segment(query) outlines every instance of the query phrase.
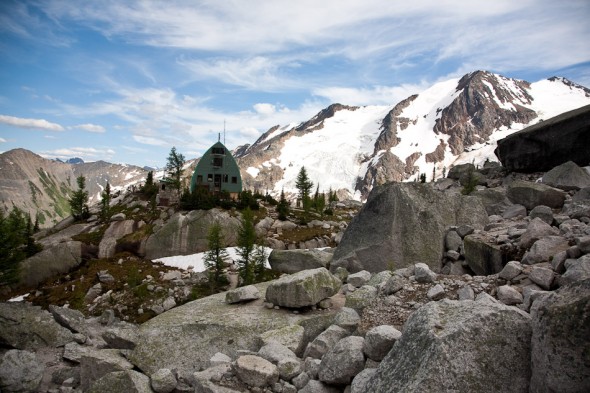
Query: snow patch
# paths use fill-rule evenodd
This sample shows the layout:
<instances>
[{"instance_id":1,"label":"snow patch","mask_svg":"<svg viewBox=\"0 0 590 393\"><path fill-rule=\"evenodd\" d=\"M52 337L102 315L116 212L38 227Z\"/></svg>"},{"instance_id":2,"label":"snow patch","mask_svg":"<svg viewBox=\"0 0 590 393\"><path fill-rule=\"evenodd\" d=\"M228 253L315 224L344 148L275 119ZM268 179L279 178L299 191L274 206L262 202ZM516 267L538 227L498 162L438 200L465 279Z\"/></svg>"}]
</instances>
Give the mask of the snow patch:
<instances>
[{"instance_id":1,"label":"snow patch","mask_svg":"<svg viewBox=\"0 0 590 393\"><path fill-rule=\"evenodd\" d=\"M187 270L189 266L192 266L194 272L202 272L206 270L204 263L205 252L187 255L174 256L155 259L154 262L159 262L167 266L175 267L181 269ZM224 250L226 250L231 260L235 262L240 258L237 252L238 248L236 247L229 247ZM269 269L268 256L272 250L272 248L264 247L266 256L265 265Z\"/></svg>"}]
</instances>

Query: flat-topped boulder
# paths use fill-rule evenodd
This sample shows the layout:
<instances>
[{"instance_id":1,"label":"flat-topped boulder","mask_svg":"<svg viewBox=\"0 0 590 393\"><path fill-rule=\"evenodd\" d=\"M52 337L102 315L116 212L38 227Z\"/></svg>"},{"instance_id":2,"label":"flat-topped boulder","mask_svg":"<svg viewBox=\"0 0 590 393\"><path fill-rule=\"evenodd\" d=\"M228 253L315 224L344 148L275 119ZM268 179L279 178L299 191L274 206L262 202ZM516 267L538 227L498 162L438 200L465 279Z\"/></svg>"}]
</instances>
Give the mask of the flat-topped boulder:
<instances>
[{"instance_id":1,"label":"flat-topped boulder","mask_svg":"<svg viewBox=\"0 0 590 393\"><path fill-rule=\"evenodd\" d=\"M273 250L268 257L269 263L272 269L279 272L290 274L309 269L314 269L322 267L327 267L332 258L333 254L329 252L316 249L297 249L295 250Z\"/></svg>"},{"instance_id":2,"label":"flat-topped boulder","mask_svg":"<svg viewBox=\"0 0 590 393\"><path fill-rule=\"evenodd\" d=\"M334 276L324 267L320 268L302 271L294 274L282 277L269 285L266 291L266 300L272 304L284 307L298 308L315 305L324 299L332 296L336 294L340 288L341 284L340 280Z\"/></svg>"}]
</instances>

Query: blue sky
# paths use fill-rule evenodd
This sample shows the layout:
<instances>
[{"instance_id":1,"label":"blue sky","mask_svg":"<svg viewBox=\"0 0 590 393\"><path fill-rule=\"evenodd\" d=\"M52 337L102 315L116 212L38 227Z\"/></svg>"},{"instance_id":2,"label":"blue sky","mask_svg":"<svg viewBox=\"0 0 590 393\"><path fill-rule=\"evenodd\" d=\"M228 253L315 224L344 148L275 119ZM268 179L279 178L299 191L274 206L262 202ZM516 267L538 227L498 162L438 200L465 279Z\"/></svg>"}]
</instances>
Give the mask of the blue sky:
<instances>
[{"instance_id":1,"label":"blue sky","mask_svg":"<svg viewBox=\"0 0 590 393\"><path fill-rule=\"evenodd\" d=\"M440 81L483 69L532 82L556 75L590 87L590 2L586 0L452 1L428 0L398 1L389 0L207 1L90 1L56 0L24 1L2 0L0 4L0 152L22 147L49 158L81 157L87 161L104 160L138 165L162 166L173 145L188 159L200 156L217 138L226 121L226 144L230 149L253 141L273 125L305 121L333 102L352 105L391 105Z\"/></svg>"}]
</instances>

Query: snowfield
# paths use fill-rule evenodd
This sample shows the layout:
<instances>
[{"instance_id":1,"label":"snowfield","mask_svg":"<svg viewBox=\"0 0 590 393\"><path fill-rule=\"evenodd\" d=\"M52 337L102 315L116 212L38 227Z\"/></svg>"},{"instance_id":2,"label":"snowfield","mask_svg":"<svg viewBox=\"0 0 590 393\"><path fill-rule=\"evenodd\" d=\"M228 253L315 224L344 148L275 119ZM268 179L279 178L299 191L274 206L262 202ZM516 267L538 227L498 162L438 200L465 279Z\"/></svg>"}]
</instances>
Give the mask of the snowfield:
<instances>
[{"instance_id":1,"label":"snowfield","mask_svg":"<svg viewBox=\"0 0 590 393\"><path fill-rule=\"evenodd\" d=\"M165 265L185 270L192 266L194 272L202 272L206 270L204 263L205 252L199 253L189 255L185 255L166 257L153 260L153 262L159 262ZM231 260L235 262L239 259L236 247L229 247L225 249L228 253ZM268 261L268 256L272 250L270 247L265 247L267 257L265 263L266 268L270 268Z\"/></svg>"}]
</instances>

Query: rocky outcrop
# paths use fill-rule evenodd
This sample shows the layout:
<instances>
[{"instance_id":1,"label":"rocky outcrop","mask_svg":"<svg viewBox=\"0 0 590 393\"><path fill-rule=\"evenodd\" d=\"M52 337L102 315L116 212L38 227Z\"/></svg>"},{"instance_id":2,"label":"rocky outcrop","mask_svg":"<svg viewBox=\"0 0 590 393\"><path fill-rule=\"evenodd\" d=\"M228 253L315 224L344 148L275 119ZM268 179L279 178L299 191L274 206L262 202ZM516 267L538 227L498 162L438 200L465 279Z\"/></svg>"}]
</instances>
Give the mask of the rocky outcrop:
<instances>
[{"instance_id":1,"label":"rocky outcrop","mask_svg":"<svg viewBox=\"0 0 590 393\"><path fill-rule=\"evenodd\" d=\"M567 112L524 129L498 141L498 146L494 152L504 167L510 171L522 172L526 173L531 172L547 171L567 161L572 161L581 166L589 165L590 159L590 152L580 146L590 146L590 104L578 109Z\"/></svg>"},{"instance_id":2,"label":"rocky outcrop","mask_svg":"<svg viewBox=\"0 0 590 393\"><path fill-rule=\"evenodd\" d=\"M130 356L131 362L144 372L150 374L161 368L174 368L178 370L193 371L208 366L207 361L219 351L235 359L239 349L255 351L259 348L259 335L265 332L282 328L315 318L314 313L307 315L295 314L282 310L266 309L262 304L262 300L236 305L225 304L225 294L219 294L191 302L168 311L144 323L140 329L141 337ZM270 283L256 285L263 294Z\"/></svg>"},{"instance_id":3,"label":"rocky outcrop","mask_svg":"<svg viewBox=\"0 0 590 393\"><path fill-rule=\"evenodd\" d=\"M411 183L392 183L375 188L371 193L364 207L350 224L334 254L330 269L334 271L339 265L352 272L363 270L378 272L392 268L402 268L422 261L430 265L432 269L439 270L444 246L443 242L447 227L452 225L469 224L480 229L487 221L487 215L481 201L474 197L437 191L429 184Z\"/></svg>"},{"instance_id":4,"label":"rocky outcrop","mask_svg":"<svg viewBox=\"0 0 590 393\"><path fill-rule=\"evenodd\" d=\"M515 308L495 303L472 301L457 301L443 300L439 302L431 302L417 310L406 323L403 334L379 366L375 374L367 385L367 391L384 392L464 391L477 392L497 391L528 392L530 373L530 339L531 335L530 316L526 313Z\"/></svg>"},{"instance_id":5,"label":"rocky outcrop","mask_svg":"<svg viewBox=\"0 0 590 393\"><path fill-rule=\"evenodd\" d=\"M530 392L536 393L547 392L585 392L590 390L590 365L588 357L590 350L590 297L590 278L562 288L541 298L534 303L531 311L532 315L532 355L531 359L532 373L530 388Z\"/></svg>"},{"instance_id":6,"label":"rocky outcrop","mask_svg":"<svg viewBox=\"0 0 590 393\"><path fill-rule=\"evenodd\" d=\"M59 325L54 319L50 313L37 306L33 306L26 303L16 302L18 303L0 303L0 344L7 347L25 350L34 350L46 347L56 347L63 346L73 340L73 335L69 330Z\"/></svg>"},{"instance_id":7,"label":"rocky outcrop","mask_svg":"<svg viewBox=\"0 0 590 393\"><path fill-rule=\"evenodd\" d=\"M109 258L114 256L116 249L117 241L123 237L134 232L137 228L137 223L133 220L125 220L121 221L115 221L111 223L105 232L99 245L98 258Z\"/></svg>"},{"instance_id":8,"label":"rocky outcrop","mask_svg":"<svg viewBox=\"0 0 590 393\"><path fill-rule=\"evenodd\" d=\"M239 219L231 216L225 211L218 209L212 209L210 210L196 210L186 213L180 212L171 217L164 225L155 231L155 233L148 238L145 248L145 257L148 259L154 259L176 255L183 255L207 251L208 246L207 236L210 226L216 222L221 225L224 236L225 246L232 246L236 244L238 230L240 223Z\"/></svg>"},{"instance_id":9,"label":"rocky outcrop","mask_svg":"<svg viewBox=\"0 0 590 393\"><path fill-rule=\"evenodd\" d=\"M68 241L45 249L20 263L20 284L27 286L35 286L41 282L53 276L68 272L77 266L82 262L83 244L78 241Z\"/></svg>"}]
</instances>

